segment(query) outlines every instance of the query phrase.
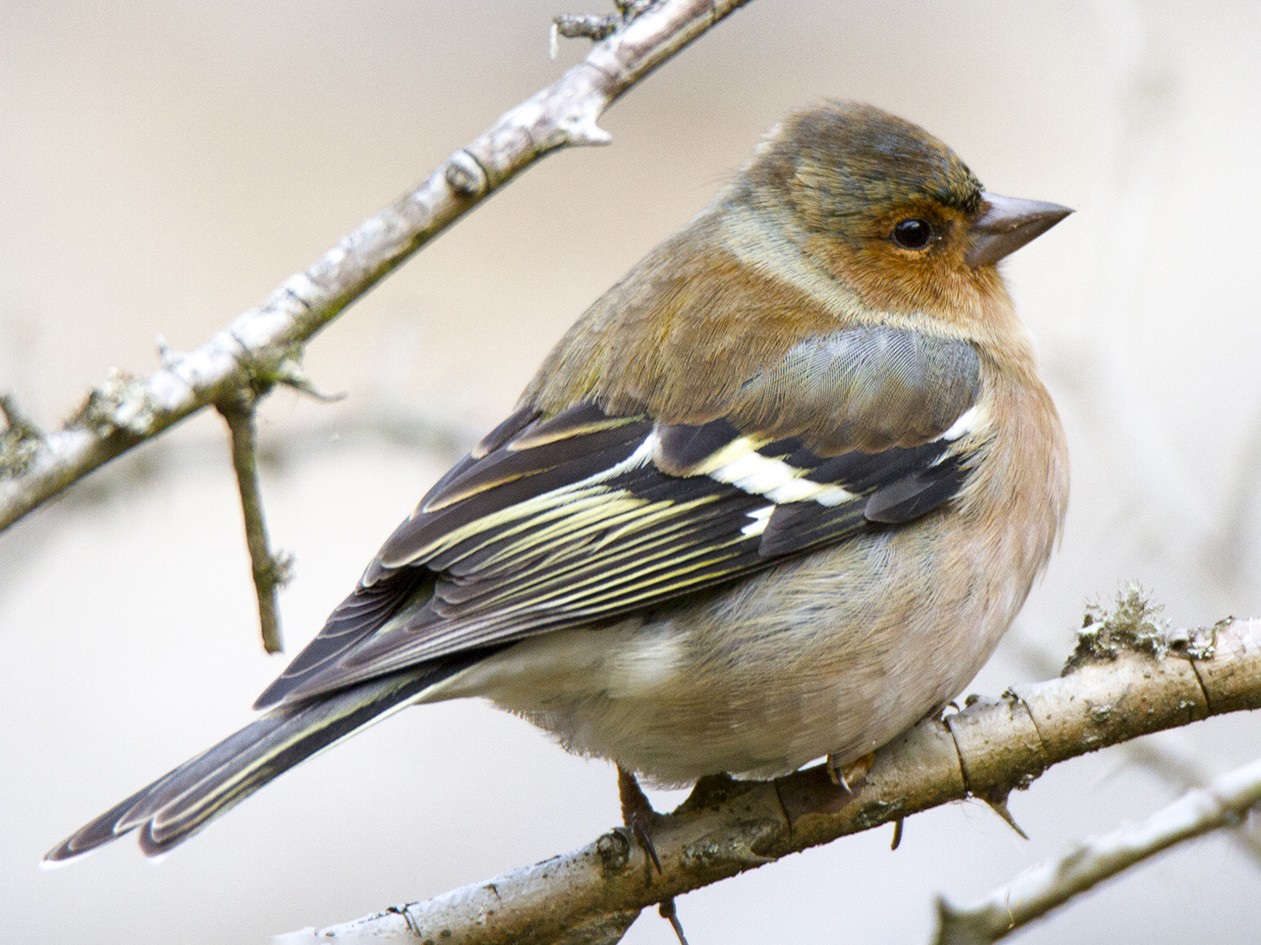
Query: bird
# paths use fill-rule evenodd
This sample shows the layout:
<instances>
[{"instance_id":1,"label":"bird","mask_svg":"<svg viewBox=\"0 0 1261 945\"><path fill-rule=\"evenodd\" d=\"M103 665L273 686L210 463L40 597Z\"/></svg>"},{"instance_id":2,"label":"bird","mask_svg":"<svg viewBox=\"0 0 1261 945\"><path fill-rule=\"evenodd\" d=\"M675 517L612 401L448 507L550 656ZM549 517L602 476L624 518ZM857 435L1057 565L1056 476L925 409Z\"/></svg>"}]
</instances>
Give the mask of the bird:
<instances>
[{"instance_id":1,"label":"bird","mask_svg":"<svg viewBox=\"0 0 1261 945\"><path fill-rule=\"evenodd\" d=\"M1010 625L1058 541L1069 495L1065 435L997 263L1072 213L1063 205L992 194L949 147L913 123L866 104L829 99L784 117L707 207L591 305L551 351L509 415L438 481L387 539L352 591L256 703L256 720L115 805L47 853L48 862L72 858L136 830L144 854L163 854L292 766L406 706L477 696L536 724L572 753L603 758L656 786L684 786L711 774L770 779L822 758L838 773L949 703L974 676Z\"/></svg>"}]
</instances>

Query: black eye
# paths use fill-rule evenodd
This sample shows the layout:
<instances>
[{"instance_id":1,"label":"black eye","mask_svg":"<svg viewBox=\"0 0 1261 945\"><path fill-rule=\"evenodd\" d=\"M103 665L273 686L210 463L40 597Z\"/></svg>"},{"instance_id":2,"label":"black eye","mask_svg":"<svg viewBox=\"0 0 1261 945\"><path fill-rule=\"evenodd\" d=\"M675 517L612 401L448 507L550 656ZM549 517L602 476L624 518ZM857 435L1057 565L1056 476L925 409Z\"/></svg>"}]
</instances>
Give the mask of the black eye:
<instances>
[{"instance_id":1,"label":"black eye","mask_svg":"<svg viewBox=\"0 0 1261 945\"><path fill-rule=\"evenodd\" d=\"M932 228L926 220L916 218L901 221L895 225L892 236L893 240L901 247L910 250L921 250L928 246L933 234Z\"/></svg>"}]
</instances>

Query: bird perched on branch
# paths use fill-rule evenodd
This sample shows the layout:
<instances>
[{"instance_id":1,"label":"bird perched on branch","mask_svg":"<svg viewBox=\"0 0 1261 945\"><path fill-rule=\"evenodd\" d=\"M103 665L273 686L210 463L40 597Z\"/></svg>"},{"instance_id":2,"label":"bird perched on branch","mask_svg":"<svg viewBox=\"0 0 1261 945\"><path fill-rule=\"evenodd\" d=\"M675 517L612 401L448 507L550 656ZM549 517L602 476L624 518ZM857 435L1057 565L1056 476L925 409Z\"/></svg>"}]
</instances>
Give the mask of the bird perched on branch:
<instances>
[{"instance_id":1,"label":"bird perched on branch","mask_svg":"<svg viewBox=\"0 0 1261 945\"><path fill-rule=\"evenodd\" d=\"M769 134L733 182L683 230L660 245L587 311L552 351L508 418L439 481L391 536L324 628L256 702L262 717L115 806L47 854L65 860L136 829L145 853L163 852L301 760L406 705L477 695L535 722L575 753L606 758L657 783L682 784L716 772L759 778L784 773L825 754L836 769L877 749L959 693L1005 633L1052 549L1068 500L1064 434L995 263L1066 217L1066 207L990 194L950 149L915 125L863 104L830 103L791 115Z\"/></svg>"}]
</instances>

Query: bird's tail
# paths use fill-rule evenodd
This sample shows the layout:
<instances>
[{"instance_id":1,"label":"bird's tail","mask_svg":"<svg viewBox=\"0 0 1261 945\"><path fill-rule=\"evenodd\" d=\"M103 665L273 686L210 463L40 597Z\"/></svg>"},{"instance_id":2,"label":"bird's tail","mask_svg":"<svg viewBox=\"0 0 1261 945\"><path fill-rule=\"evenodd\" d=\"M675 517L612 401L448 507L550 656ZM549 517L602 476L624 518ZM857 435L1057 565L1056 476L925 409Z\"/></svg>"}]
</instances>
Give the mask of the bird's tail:
<instances>
[{"instance_id":1,"label":"bird's tail","mask_svg":"<svg viewBox=\"0 0 1261 945\"><path fill-rule=\"evenodd\" d=\"M435 666L425 673L395 674L290 705L280 705L252 723L143 788L80 829L44 856L47 863L71 859L138 828L140 846L146 855L157 855L175 846L276 777L306 759L361 730L417 698L425 690L450 675L457 666Z\"/></svg>"}]
</instances>

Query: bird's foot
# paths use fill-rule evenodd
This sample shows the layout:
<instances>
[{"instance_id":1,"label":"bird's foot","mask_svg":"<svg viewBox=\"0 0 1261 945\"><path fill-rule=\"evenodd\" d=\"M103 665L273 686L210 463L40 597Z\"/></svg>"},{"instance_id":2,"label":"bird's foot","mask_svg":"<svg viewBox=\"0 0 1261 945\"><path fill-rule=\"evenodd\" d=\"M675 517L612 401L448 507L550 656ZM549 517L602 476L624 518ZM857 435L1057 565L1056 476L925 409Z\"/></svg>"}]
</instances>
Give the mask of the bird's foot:
<instances>
[{"instance_id":1,"label":"bird's foot","mask_svg":"<svg viewBox=\"0 0 1261 945\"><path fill-rule=\"evenodd\" d=\"M619 796L623 822L634 838L641 844L659 875L663 872L661 863L650 833L651 828L660 818L643 791L633 773L619 765L617 769ZM660 902L658 911L662 918L669 922L681 945L688 945L677 911L674 898L668 897Z\"/></svg>"},{"instance_id":2,"label":"bird's foot","mask_svg":"<svg viewBox=\"0 0 1261 945\"><path fill-rule=\"evenodd\" d=\"M642 845L659 875L663 870L649 831L660 816L652 807L650 802L639 785L633 773L619 765L617 768L619 797L623 822L634 837Z\"/></svg>"}]
</instances>

